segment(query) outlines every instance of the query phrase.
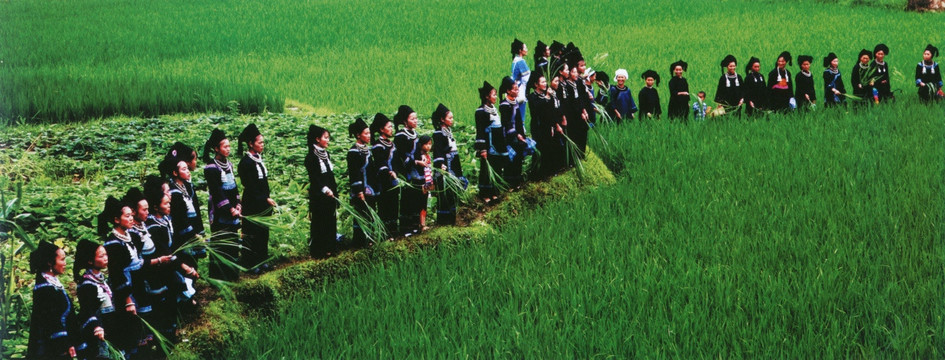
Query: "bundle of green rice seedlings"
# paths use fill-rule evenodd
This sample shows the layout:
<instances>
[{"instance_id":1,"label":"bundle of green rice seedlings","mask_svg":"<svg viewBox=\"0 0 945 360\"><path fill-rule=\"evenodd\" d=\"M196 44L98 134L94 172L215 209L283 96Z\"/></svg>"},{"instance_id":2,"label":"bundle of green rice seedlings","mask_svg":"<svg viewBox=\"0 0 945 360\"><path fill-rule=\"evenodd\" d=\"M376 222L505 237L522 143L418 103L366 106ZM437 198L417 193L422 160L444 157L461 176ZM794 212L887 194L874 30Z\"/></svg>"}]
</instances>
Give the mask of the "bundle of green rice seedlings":
<instances>
[{"instance_id":1,"label":"bundle of green rice seedlings","mask_svg":"<svg viewBox=\"0 0 945 360\"><path fill-rule=\"evenodd\" d=\"M593 105L598 114L599 114L597 124L607 124L614 123L614 119L610 115L606 108L602 105L595 102Z\"/></svg>"},{"instance_id":2,"label":"bundle of green rice seedlings","mask_svg":"<svg viewBox=\"0 0 945 360\"><path fill-rule=\"evenodd\" d=\"M383 221L379 216L376 211L365 203L367 214L363 214L346 201L336 198L340 210L345 213L349 214L354 222L356 222L369 240L376 243L388 238L388 233ZM355 201L364 201L358 199Z\"/></svg>"},{"instance_id":3,"label":"bundle of green rice seedlings","mask_svg":"<svg viewBox=\"0 0 945 360\"><path fill-rule=\"evenodd\" d=\"M434 166L433 170L441 176L443 180L444 188L436 191L453 195L461 203L466 203L470 200L471 194L467 191L467 187L460 179L450 172Z\"/></svg>"},{"instance_id":4,"label":"bundle of green rice seedlings","mask_svg":"<svg viewBox=\"0 0 945 360\"><path fill-rule=\"evenodd\" d=\"M143 318L139 315L138 317L144 326L153 334L154 338L157 342L158 346L164 354L165 356L169 356L171 353L171 347L174 345L155 328Z\"/></svg>"},{"instance_id":5,"label":"bundle of green rice seedlings","mask_svg":"<svg viewBox=\"0 0 945 360\"><path fill-rule=\"evenodd\" d=\"M186 243L176 250L173 254L177 254L192 249L200 248L205 249L209 257L217 262L220 266L241 272L247 271L247 269L239 264L233 259L221 252L223 249L232 248L242 249L243 247L238 240L238 234L231 232L221 231L215 233L205 240L202 236L198 236ZM230 288L230 283L225 281L202 276L200 279L204 279L211 285L218 289L221 295L228 299L235 298Z\"/></svg>"},{"instance_id":6,"label":"bundle of green rice seedlings","mask_svg":"<svg viewBox=\"0 0 945 360\"><path fill-rule=\"evenodd\" d=\"M566 134L562 134L565 140L566 154L566 160L568 164L574 164L574 166L577 170L578 175L581 180L585 179L586 172L583 166L583 160L584 154L576 144Z\"/></svg>"},{"instance_id":7,"label":"bundle of green rice seedlings","mask_svg":"<svg viewBox=\"0 0 945 360\"><path fill-rule=\"evenodd\" d=\"M528 163L525 167L525 174L528 175L537 174L541 165L541 156L542 158L541 152L537 149L535 149L533 154L528 158Z\"/></svg>"},{"instance_id":8,"label":"bundle of green rice seedlings","mask_svg":"<svg viewBox=\"0 0 945 360\"><path fill-rule=\"evenodd\" d=\"M110 341L106 340L103 341L105 342L108 352L108 358L112 360L125 360L124 356L121 351L114 346Z\"/></svg>"},{"instance_id":9,"label":"bundle of green rice seedlings","mask_svg":"<svg viewBox=\"0 0 945 360\"><path fill-rule=\"evenodd\" d=\"M502 193L506 191L510 188L508 184L503 177L498 175L496 171L493 168L490 162L485 159L481 158L477 160L485 163L488 173L488 177L490 182L498 193ZM491 156L501 156L499 155L488 155Z\"/></svg>"},{"instance_id":10,"label":"bundle of green rice seedlings","mask_svg":"<svg viewBox=\"0 0 945 360\"><path fill-rule=\"evenodd\" d=\"M271 230L285 231L294 228L298 217L291 213L283 210L279 207L272 207L261 213L254 215L244 215L242 218L247 221L259 226L267 228Z\"/></svg>"},{"instance_id":11,"label":"bundle of green rice seedlings","mask_svg":"<svg viewBox=\"0 0 945 360\"><path fill-rule=\"evenodd\" d=\"M405 177L398 173L397 176L396 174L398 183L397 185L392 188L395 189L406 187L414 189L421 189L417 185L411 184Z\"/></svg>"},{"instance_id":12,"label":"bundle of green rice seedlings","mask_svg":"<svg viewBox=\"0 0 945 360\"><path fill-rule=\"evenodd\" d=\"M864 99L861 97L846 93L841 93L840 95L850 99L859 101Z\"/></svg>"}]
</instances>

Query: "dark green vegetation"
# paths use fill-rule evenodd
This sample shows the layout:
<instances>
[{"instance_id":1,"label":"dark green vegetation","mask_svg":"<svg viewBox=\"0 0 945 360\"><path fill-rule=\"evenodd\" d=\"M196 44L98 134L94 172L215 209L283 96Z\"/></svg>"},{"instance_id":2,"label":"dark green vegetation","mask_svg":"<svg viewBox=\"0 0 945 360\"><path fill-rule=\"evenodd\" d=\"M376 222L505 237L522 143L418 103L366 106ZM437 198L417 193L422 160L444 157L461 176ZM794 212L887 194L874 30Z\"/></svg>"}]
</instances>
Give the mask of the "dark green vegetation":
<instances>
[{"instance_id":1,"label":"dark green vegetation","mask_svg":"<svg viewBox=\"0 0 945 360\"><path fill-rule=\"evenodd\" d=\"M542 357L552 354L564 357L799 358L938 358L943 356L943 274L945 247L943 243L945 131L941 109L899 104L876 111L850 114L826 111L807 116L754 121L730 120L682 125L657 122L606 129L610 149L601 155L620 172L618 183L550 204L509 224L467 249L426 252L416 259L364 269L343 280L322 285L290 301L274 320L259 325L253 339L232 347L229 352L253 358L346 357L384 357L409 354L418 357Z\"/></svg>"},{"instance_id":2,"label":"dark green vegetation","mask_svg":"<svg viewBox=\"0 0 945 360\"><path fill-rule=\"evenodd\" d=\"M814 55L817 60L834 50L846 74L859 50L885 41L890 47L894 87L913 92L909 77L927 42L942 47L945 37L934 28L943 22L943 15L907 13L881 6L848 6L819 1L721 2L664 1L659 3L582 0L566 3L544 2L436 1L424 2L388 0L227 2L170 0L162 2L18 0L0 3L0 120L61 121L116 115L147 116L170 113L236 109L242 112L281 111L284 106L311 106L322 114L391 111L404 102L427 114L440 102L454 109L471 112L477 104L475 89L485 79L497 84L501 76L509 74L511 62L508 45L515 36L532 48L538 39L574 41L589 59L599 54L610 54L588 64L611 73L620 66L629 69L632 88L642 87L637 75L652 67L668 78L668 65L681 57L690 63L688 77L693 90L708 90L711 98L719 75L718 62L729 52L745 63L750 56L759 56L766 72L782 50ZM889 1L856 1L838 3L885 4Z\"/></svg>"}]
</instances>

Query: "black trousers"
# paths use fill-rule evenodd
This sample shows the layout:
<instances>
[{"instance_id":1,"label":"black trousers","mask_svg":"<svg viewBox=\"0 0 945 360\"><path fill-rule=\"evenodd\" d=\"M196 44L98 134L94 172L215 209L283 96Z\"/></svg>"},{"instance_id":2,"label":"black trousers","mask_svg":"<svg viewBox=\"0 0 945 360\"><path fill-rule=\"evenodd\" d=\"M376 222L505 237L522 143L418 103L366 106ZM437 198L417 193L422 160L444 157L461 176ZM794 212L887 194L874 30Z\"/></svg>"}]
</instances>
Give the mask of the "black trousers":
<instances>
[{"instance_id":1,"label":"black trousers","mask_svg":"<svg viewBox=\"0 0 945 360\"><path fill-rule=\"evenodd\" d=\"M355 197L351 197L350 202L352 206L358 213L362 217L369 221L372 220L369 210L370 209L375 207L375 200L373 196L365 196L365 200ZM353 233L353 246L358 247L365 247L370 245L372 241L368 239L367 235L357 221L352 219ZM382 239L373 239L377 241Z\"/></svg>"},{"instance_id":2,"label":"black trousers","mask_svg":"<svg viewBox=\"0 0 945 360\"><path fill-rule=\"evenodd\" d=\"M378 215L384 223L389 237L393 237L397 234L398 216L399 216L400 196L401 188L397 188L395 189L388 189L381 191L376 200Z\"/></svg>"},{"instance_id":3,"label":"black trousers","mask_svg":"<svg viewBox=\"0 0 945 360\"><path fill-rule=\"evenodd\" d=\"M323 194L319 193L315 199L310 198L310 211L311 215L309 248L311 256L317 258L327 257L329 253L334 255L338 250L338 246L336 238L337 232L337 204L335 199Z\"/></svg>"},{"instance_id":4,"label":"black trousers","mask_svg":"<svg viewBox=\"0 0 945 360\"><path fill-rule=\"evenodd\" d=\"M237 263L236 262L240 254L240 248L236 245L240 243L239 235L240 225L213 223L211 225L211 235L214 241L220 241L225 242L220 246L214 246L213 250L218 256L210 255L209 268L209 277L215 279L227 281L233 281L238 279L239 271L227 262Z\"/></svg>"}]
</instances>

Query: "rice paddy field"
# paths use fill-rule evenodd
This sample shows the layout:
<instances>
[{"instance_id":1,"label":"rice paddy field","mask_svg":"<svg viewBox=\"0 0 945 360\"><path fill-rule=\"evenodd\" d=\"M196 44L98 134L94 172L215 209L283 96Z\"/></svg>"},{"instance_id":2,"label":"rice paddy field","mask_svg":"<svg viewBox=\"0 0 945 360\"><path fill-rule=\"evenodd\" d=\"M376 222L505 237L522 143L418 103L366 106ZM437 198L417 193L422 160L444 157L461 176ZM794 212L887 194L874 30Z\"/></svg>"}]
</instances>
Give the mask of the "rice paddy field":
<instances>
[{"instance_id":1,"label":"rice paddy field","mask_svg":"<svg viewBox=\"0 0 945 360\"><path fill-rule=\"evenodd\" d=\"M690 63L688 77L691 88L712 91L721 72L718 63L729 52L744 62L753 55L762 59L764 72L770 69L781 51L813 55L817 61L832 50L841 57L841 69L849 71L859 50L884 41L892 49L889 58L896 86L912 93L911 72L928 42L943 47L942 15L902 12L903 1L750 1L736 0L712 1L615 2L582 0L562 4L548 1L534 2L353 0L230 2L175 0L145 3L114 0L84 2L15 0L0 3L0 120L26 122L76 120L120 114L139 116L238 109L242 112L281 111L285 106L309 108L323 114L393 112L400 103L410 104L426 115L442 102L451 108L473 110L478 104L475 89L484 79L496 83L511 70L509 44L516 36L532 48L538 40L572 41L582 49L590 66L611 73L620 66L629 70L632 87L643 87L638 75L650 67L669 79L669 64L680 58Z\"/></svg>"},{"instance_id":2,"label":"rice paddy field","mask_svg":"<svg viewBox=\"0 0 945 360\"><path fill-rule=\"evenodd\" d=\"M250 121L258 124L266 138L275 199L296 227L273 234L275 253L288 257L305 253L304 131L311 122L332 128L335 163L350 143L342 130L355 116L394 112L399 104L410 104L422 115L421 132L431 132L427 116L441 101L455 112L466 168L475 172L469 143L478 88L484 79L496 85L510 70L509 42L518 37L531 49L537 40L574 42L596 70L629 69L631 88L642 87L638 75L651 67L665 77L660 89L665 110L670 62L687 60L690 91L706 90L712 100L723 56L734 53L742 66L751 55L762 59L762 72L770 70L780 51L814 55L814 74L828 51L838 53L846 82L858 50L886 42L896 102L873 107L829 109L748 119L724 118L686 124L657 121L595 127L605 141L589 142L619 180L520 214L480 242L423 250L401 260L351 267L349 273L287 297L273 314L251 319L253 337L219 348L220 357L231 358L713 358L945 358L945 113L941 103L919 104L912 80L915 65L928 42L945 49L942 14L905 12L898 1L572 1L568 2L404 1L163 1L0 1L0 188L8 197L22 183L24 211L35 215L17 219L33 237L66 243L94 236L92 222L107 194L116 194L154 171L160 154L177 139L198 147L215 126L234 134ZM5 305L16 296L29 302L29 277L4 272ZM6 328L3 357L22 357L23 333ZM4 322L23 327L22 314ZM818 98L823 99L821 79L815 75ZM6 242L0 251L8 255L16 246Z\"/></svg>"}]
</instances>

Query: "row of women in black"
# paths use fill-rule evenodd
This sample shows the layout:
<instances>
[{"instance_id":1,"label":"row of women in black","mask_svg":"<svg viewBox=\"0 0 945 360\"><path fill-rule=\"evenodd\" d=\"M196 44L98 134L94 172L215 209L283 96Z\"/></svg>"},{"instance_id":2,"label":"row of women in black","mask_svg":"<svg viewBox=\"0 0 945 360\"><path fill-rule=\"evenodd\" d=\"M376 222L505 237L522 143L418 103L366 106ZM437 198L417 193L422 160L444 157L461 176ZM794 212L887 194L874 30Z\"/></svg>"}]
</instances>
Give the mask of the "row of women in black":
<instances>
[{"instance_id":1,"label":"row of women in black","mask_svg":"<svg viewBox=\"0 0 945 360\"><path fill-rule=\"evenodd\" d=\"M736 73L736 58L730 54L719 64L727 70L719 79L715 100L719 105L732 109L744 105L746 114L751 115L763 110L783 111L795 108L809 108L814 106L817 100L813 76L810 69L814 57L807 55L798 56L798 60L801 70L791 82L791 73L785 66L793 63L790 52L782 52L777 59L775 68L768 73L767 80L760 74L760 60L752 56L746 67L746 78ZM838 66L838 56L832 52L823 58L823 81L824 105L830 107L845 103L848 97L862 104L886 102L892 100L894 96L890 82L889 65L884 61L890 50L885 44L877 44L873 50L862 49L851 72L850 85L853 93L848 93ZM938 64L932 60L938 56L938 49L929 43L923 53L923 60L916 65L915 82L920 99L927 101L941 97L942 79Z\"/></svg>"},{"instance_id":2,"label":"row of women in black","mask_svg":"<svg viewBox=\"0 0 945 360\"><path fill-rule=\"evenodd\" d=\"M66 344L82 358L108 357L105 338L128 357L150 358L154 335L148 332L139 320L139 316L168 338L175 339L179 307L195 305L193 281L199 277L196 259L206 255L207 249L191 244L204 230L199 201L191 180L191 171L196 169L197 151L179 142L173 145L159 165L161 176L149 176L144 183L144 191L132 187L121 200L109 196L98 219L98 230L103 239L102 245L85 240L76 246L74 272L80 308L75 324L69 325L64 314L73 311L72 303L65 291L50 291L49 261L51 244L43 243L34 254L38 282L34 289L33 316L28 353L30 358L56 357L68 355L61 350ZM210 258L210 277L226 280L235 280L236 272L219 257L238 262L249 268L263 263L268 257L268 229L248 222L242 226L242 255L239 246L240 217L267 214L276 203L269 197L268 174L261 157L264 141L255 125L249 125L240 135L240 153L244 143L250 147L238 168L244 188L243 197L238 197L232 166L227 159L230 151L229 143L222 131L214 130L204 147L204 172L208 183L210 226L215 238L232 240L211 242L219 256ZM106 281L103 270L109 273Z\"/></svg>"},{"instance_id":3,"label":"row of women in black","mask_svg":"<svg viewBox=\"0 0 945 360\"><path fill-rule=\"evenodd\" d=\"M347 153L350 204L363 218L370 219L369 208L376 211L389 237L396 234L411 235L422 231L430 182L436 181L438 224L452 224L456 222L456 194L445 190L445 176L451 176L467 186L460 160L456 141L452 133L453 113L441 103L431 116L435 130L431 136L418 135L418 115L407 105L401 105L392 120L382 113L376 114L370 126L360 118L348 126L349 135L356 140ZM330 139L329 130L311 124L307 136L308 152L305 162L310 184L309 193L311 219L310 238L310 252L313 257L330 257L340 249L336 233L337 183L334 176L332 159L327 150ZM353 245L357 247L371 246L376 239L370 238L358 221L353 221ZM399 129L395 133L395 123ZM433 168L440 169L435 174Z\"/></svg>"}]
</instances>

